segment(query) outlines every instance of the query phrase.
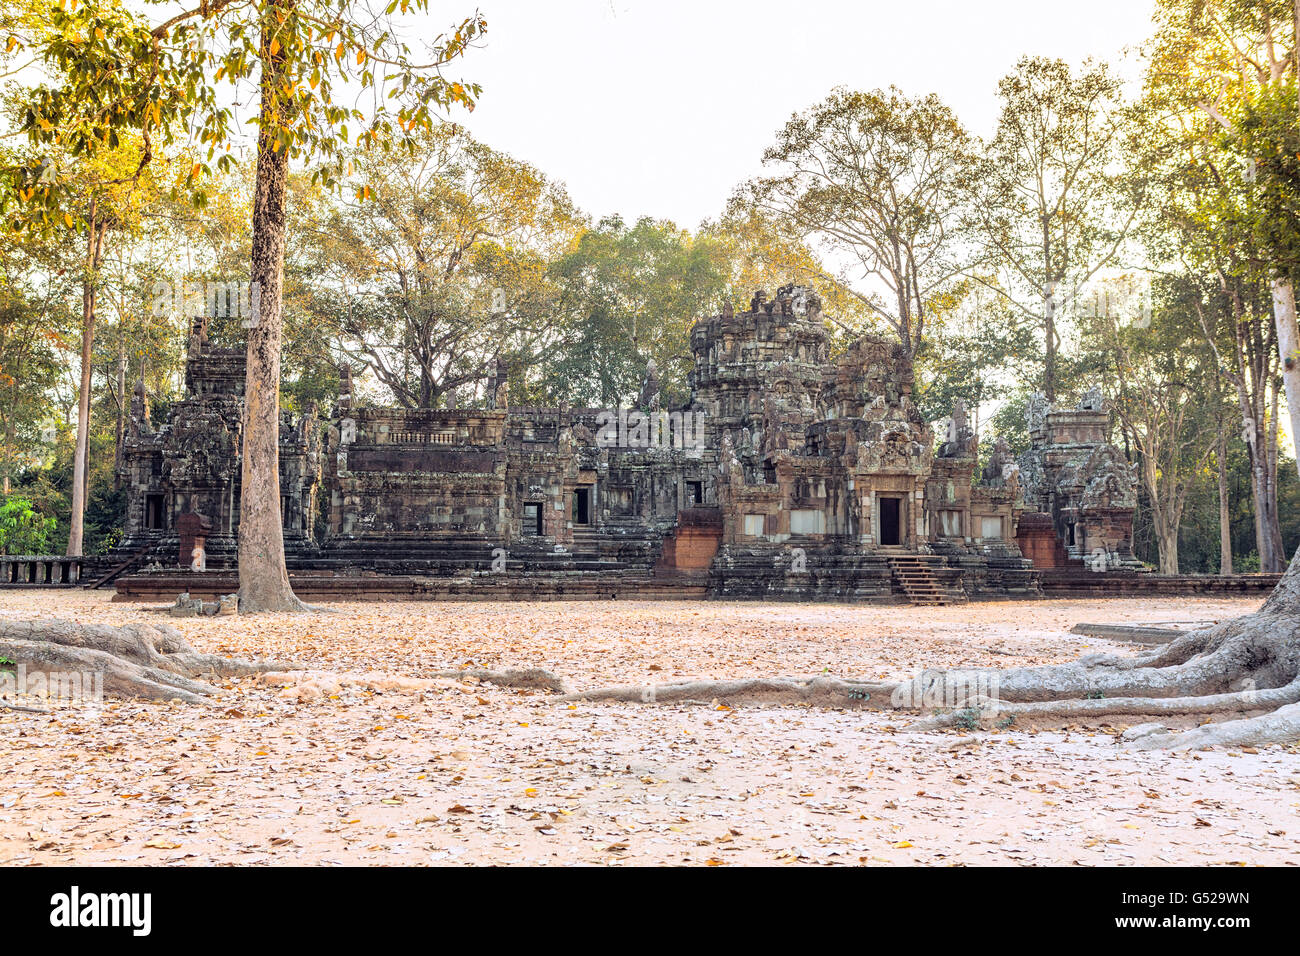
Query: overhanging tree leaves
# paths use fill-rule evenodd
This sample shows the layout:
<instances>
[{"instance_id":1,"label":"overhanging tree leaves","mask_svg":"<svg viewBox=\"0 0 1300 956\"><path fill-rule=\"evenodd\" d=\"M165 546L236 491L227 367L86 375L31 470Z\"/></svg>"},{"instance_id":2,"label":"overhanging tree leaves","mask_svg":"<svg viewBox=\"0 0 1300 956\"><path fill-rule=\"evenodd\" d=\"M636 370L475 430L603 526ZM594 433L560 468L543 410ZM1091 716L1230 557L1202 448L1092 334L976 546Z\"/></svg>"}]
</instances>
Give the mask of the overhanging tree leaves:
<instances>
[{"instance_id":1,"label":"overhanging tree leaves","mask_svg":"<svg viewBox=\"0 0 1300 956\"><path fill-rule=\"evenodd\" d=\"M1075 74L1064 61L1026 57L998 84L1002 105L996 135L984 153L973 181L975 196L969 207L971 232L981 251L978 273L993 269L1003 281L987 284L1016 309L1039 324L1044 338L1043 392L1053 402L1058 392L1059 312L1071 306L1096 274L1114 260L1137 207L1128 197L1119 160L1125 139L1120 81L1103 65L1089 64Z\"/></svg>"},{"instance_id":2,"label":"overhanging tree leaves","mask_svg":"<svg viewBox=\"0 0 1300 956\"><path fill-rule=\"evenodd\" d=\"M924 336L932 302L947 290L963 269L956 217L967 196L971 141L954 114L935 96L911 99L892 87L889 91L856 92L838 88L823 102L791 118L763 157L775 173L744 186L736 200L794 224L803 238L813 241L828 262L858 274L852 288L860 301L891 327L909 355L915 355Z\"/></svg>"},{"instance_id":3,"label":"overhanging tree leaves","mask_svg":"<svg viewBox=\"0 0 1300 956\"><path fill-rule=\"evenodd\" d=\"M127 130L139 132L144 145L139 168L147 167L155 137L170 143L183 134L207 153L193 168L190 189L196 207L204 206L203 173L232 167L239 115L230 102L242 93L257 90L257 152L250 279L260 291L260 311L248 328L239 549L241 607L250 610L293 610L302 608L290 589L284 558L278 481L279 391L286 183L291 162L310 164L312 179L333 187L343 181L350 149L413 148L417 134L438 122L437 111L458 104L471 107L480 88L445 78L441 68L464 53L487 26L480 16L468 18L415 55L391 15L428 12L428 0L393 0L381 12L347 0L213 0L154 25L116 4L80 8L73 2L51 11L52 34L42 42L42 53L57 82L34 89L24 123L33 145L58 145L76 157L115 147ZM12 171L5 200L16 198L39 213L39 225L50 226L64 185L56 168L48 161ZM371 103L344 105L343 95L370 94Z\"/></svg>"}]
</instances>

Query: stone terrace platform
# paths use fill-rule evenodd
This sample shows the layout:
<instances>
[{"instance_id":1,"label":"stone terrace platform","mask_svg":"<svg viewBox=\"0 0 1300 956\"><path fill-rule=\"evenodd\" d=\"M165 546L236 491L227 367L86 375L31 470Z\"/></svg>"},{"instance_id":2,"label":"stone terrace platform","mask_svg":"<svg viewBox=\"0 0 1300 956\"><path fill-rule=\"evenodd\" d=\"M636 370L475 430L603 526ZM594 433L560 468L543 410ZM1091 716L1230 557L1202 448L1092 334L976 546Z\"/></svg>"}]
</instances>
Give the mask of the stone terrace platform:
<instances>
[{"instance_id":1,"label":"stone terrace platform","mask_svg":"<svg viewBox=\"0 0 1300 956\"><path fill-rule=\"evenodd\" d=\"M605 571L485 572L447 576L367 574L335 574L313 571L290 572L290 578L297 595L307 601L416 601L693 600L712 598L846 603L899 603L903 596L879 594L854 601L851 597L811 595L805 598L787 586L778 593L715 593L706 577L690 573L660 573L639 569L613 569ZM1069 568L1040 571L1042 596L988 594L984 599L1132 598L1136 596L1264 596L1275 587L1281 575L1273 574L1165 576L1121 570L1098 572ZM209 601L238 590L236 573L178 571L128 575L117 579L114 600L151 603L172 602L182 591Z\"/></svg>"}]
</instances>

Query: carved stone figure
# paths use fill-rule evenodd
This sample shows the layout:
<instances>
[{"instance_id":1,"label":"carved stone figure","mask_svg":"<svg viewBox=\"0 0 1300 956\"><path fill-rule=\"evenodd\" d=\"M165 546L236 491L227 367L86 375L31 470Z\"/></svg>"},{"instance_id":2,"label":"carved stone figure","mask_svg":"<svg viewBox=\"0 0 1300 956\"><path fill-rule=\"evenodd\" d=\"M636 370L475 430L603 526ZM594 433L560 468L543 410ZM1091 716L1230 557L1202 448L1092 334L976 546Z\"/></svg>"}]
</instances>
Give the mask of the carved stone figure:
<instances>
[{"instance_id":1,"label":"carved stone figure","mask_svg":"<svg viewBox=\"0 0 1300 956\"><path fill-rule=\"evenodd\" d=\"M508 392L508 367L499 357L493 359L490 383L489 408L496 410L505 410L509 407Z\"/></svg>"},{"instance_id":2,"label":"carved stone figure","mask_svg":"<svg viewBox=\"0 0 1300 956\"><path fill-rule=\"evenodd\" d=\"M135 386L130 403L128 433L131 438L137 438L151 433L152 429L148 397L143 378L141 378Z\"/></svg>"},{"instance_id":3,"label":"carved stone figure","mask_svg":"<svg viewBox=\"0 0 1300 956\"><path fill-rule=\"evenodd\" d=\"M1017 474L1019 470L1015 465L1009 444L1000 436L995 439L989 459L982 472L982 482L994 486L999 486L1005 481L1008 468L1016 468Z\"/></svg>"},{"instance_id":4,"label":"carved stone figure","mask_svg":"<svg viewBox=\"0 0 1300 956\"><path fill-rule=\"evenodd\" d=\"M939 451L940 456L946 458L959 458L974 454L975 448L975 437L969 426L969 421L964 401L959 398L954 401L953 413L948 422L946 439Z\"/></svg>"},{"instance_id":5,"label":"carved stone figure","mask_svg":"<svg viewBox=\"0 0 1300 956\"><path fill-rule=\"evenodd\" d=\"M1046 426L1046 417L1051 408L1050 404L1044 394L1036 392L1030 398L1026 407L1026 427L1031 436L1044 430Z\"/></svg>"},{"instance_id":6,"label":"carved stone figure","mask_svg":"<svg viewBox=\"0 0 1300 956\"><path fill-rule=\"evenodd\" d=\"M1105 402L1101 388L1098 386L1094 386L1084 395L1077 408L1082 411L1100 411L1105 409Z\"/></svg>"},{"instance_id":7,"label":"carved stone figure","mask_svg":"<svg viewBox=\"0 0 1300 956\"><path fill-rule=\"evenodd\" d=\"M657 363L651 357L647 362L645 374L638 399L637 406L644 411L657 411L660 406L660 392L659 377L657 371Z\"/></svg>"}]
</instances>

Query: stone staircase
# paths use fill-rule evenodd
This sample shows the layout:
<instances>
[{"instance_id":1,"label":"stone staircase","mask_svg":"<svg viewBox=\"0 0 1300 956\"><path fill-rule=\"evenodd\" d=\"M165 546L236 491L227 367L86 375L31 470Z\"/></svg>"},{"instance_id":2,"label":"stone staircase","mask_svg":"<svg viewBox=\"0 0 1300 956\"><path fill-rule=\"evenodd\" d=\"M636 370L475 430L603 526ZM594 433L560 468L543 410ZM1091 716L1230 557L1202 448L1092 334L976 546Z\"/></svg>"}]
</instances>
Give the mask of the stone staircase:
<instances>
[{"instance_id":1,"label":"stone staircase","mask_svg":"<svg viewBox=\"0 0 1300 956\"><path fill-rule=\"evenodd\" d=\"M134 570L144 563L152 549L151 545L146 544L133 551L99 575L84 582L83 587L87 589L98 589L106 586L121 576Z\"/></svg>"},{"instance_id":2,"label":"stone staircase","mask_svg":"<svg viewBox=\"0 0 1300 956\"><path fill-rule=\"evenodd\" d=\"M889 564L892 580L914 606L943 606L955 603L965 603L968 599L958 580L955 588L941 579L936 570L931 556L911 553L882 548Z\"/></svg>"}]
</instances>

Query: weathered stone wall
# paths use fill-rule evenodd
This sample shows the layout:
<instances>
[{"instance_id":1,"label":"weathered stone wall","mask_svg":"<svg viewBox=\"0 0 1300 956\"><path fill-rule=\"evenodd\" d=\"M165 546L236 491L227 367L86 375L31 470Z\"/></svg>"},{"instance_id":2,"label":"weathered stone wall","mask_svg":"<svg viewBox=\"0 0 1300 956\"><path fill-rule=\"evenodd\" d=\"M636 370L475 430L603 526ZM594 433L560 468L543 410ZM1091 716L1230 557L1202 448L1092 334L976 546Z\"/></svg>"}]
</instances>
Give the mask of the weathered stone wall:
<instances>
[{"instance_id":1,"label":"weathered stone wall","mask_svg":"<svg viewBox=\"0 0 1300 956\"><path fill-rule=\"evenodd\" d=\"M1050 515L1056 534L1069 558L1087 561L1095 570L1142 567L1132 553L1132 531L1137 499L1133 469L1120 450L1107 442L1109 412L1099 390L1093 389L1076 408L1054 408L1039 394L1031 399L1025 416L1033 447L1020 458L1020 476L1028 509Z\"/></svg>"},{"instance_id":2,"label":"weathered stone wall","mask_svg":"<svg viewBox=\"0 0 1300 956\"><path fill-rule=\"evenodd\" d=\"M128 552L149 547L151 560L164 566L188 566L193 560L212 568L235 566L241 473L242 424L245 351L215 347L208 342L205 324L198 322L191 337L186 367L187 398L173 405L167 422L156 429L151 421L142 386L136 388L121 460L123 483L128 492L124 536L119 550ZM282 413L279 459L286 548L296 551L312 541L320 476L320 435L314 407L297 418ZM208 528L203 556L194 556L190 547L182 555L180 527L185 516L195 516Z\"/></svg>"},{"instance_id":3,"label":"weathered stone wall","mask_svg":"<svg viewBox=\"0 0 1300 956\"><path fill-rule=\"evenodd\" d=\"M282 423L281 486L289 563L301 572L459 575L631 571L708 580L715 594L866 600L904 600L897 582L921 576L952 597L1034 592L1034 575L1017 544L1017 523L1025 505L1013 464L996 454L977 482L976 442L959 405L939 443L913 401L913 364L901 345L879 336L863 335L833 357L819 299L810 289L787 285L771 299L760 290L742 312L729 307L692 328L691 400L682 408L660 408L657 371L651 363L634 409L511 407L504 365L496 366L483 408L405 409L359 407L347 369L333 413L319 426L314 411ZM181 516L199 516L212 569L231 566L238 521L243 352L214 348L197 325L187 366L188 395L158 430L134 413L125 459L131 498L127 543L155 543L161 564L183 564L176 529ZM1074 459L1097 452L1098 422L1086 416L1044 419L1043 454L1034 463L1066 513L1087 516L1085 543L1121 535L1122 495L1111 494L1103 468Z\"/></svg>"}]
</instances>

